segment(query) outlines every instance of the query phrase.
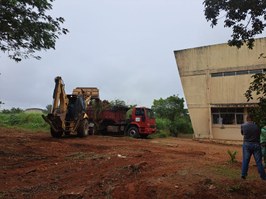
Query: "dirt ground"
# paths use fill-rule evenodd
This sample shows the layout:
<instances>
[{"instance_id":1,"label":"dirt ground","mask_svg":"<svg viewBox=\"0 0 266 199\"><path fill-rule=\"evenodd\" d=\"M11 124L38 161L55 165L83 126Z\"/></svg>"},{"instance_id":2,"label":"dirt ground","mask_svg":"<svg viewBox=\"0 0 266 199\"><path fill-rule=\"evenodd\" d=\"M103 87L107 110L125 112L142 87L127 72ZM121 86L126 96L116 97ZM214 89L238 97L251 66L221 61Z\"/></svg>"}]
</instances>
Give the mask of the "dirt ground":
<instances>
[{"instance_id":1,"label":"dirt ground","mask_svg":"<svg viewBox=\"0 0 266 199\"><path fill-rule=\"evenodd\" d=\"M242 154L240 145L226 145L178 138L156 139L134 139L127 137L93 136L82 138L73 137L57 139L52 138L48 133L42 132L31 133L24 131L0 128L0 198L53 198L57 199L106 198L132 199L159 198L242 198L266 198L266 182L260 180L253 160L250 165L248 180L240 180L241 160ZM236 156L237 162L232 164L228 162L230 158L226 151L238 151Z\"/></svg>"}]
</instances>

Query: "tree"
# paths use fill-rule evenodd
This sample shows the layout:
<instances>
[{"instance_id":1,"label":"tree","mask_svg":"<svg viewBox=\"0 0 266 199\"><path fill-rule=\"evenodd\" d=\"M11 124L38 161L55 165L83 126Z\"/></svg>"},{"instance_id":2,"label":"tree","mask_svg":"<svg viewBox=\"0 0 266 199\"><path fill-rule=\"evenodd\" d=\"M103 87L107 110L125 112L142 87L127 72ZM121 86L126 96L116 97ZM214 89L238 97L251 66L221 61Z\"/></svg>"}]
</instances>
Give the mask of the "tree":
<instances>
[{"instance_id":1,"label":"tree","mask_svg":"<svg viewBox=\"0 0 266 199\"><path fill-rule=\"evenodd\" d=\"M110 106L126 106L126 105L125 101L117 99L110 101Z\"/></svg>"},{"instance_id":2,"label":"tree","mask_svg":"<svg viewBox=\"0 0 266 199\"><path fill-rule=\"evenodd\" d=\"M258 102L258 107L255 107L250 110L254 115L255 116L254 121L261 126L262 126L266 125L266 78L265 74L261 73L259 74L252 75L253 80L250 84L249 88L248 89L244 94L247 99L247 101L253 100L254 98L254 96L255 94L257 98L256 99Z\"/></svg>"},{"instance_id":3,"label":"tree","mask_svg":"<svg viewBox=\"0 0 266 199\"><path fill-rule=\"evenodd\" d=\"M160 98L159 100L154 99L153 103L152 107L151 107L154 112L156 117L166 118L172 121L174 121L175 118L178 117L182 116L186 114L186 112L184 108L184 99L174 95L164 99Z\"/></svg>"},{"instance_id":4,"label":"tree","mask_svg":"<svg viewBox=\"0 0 266 199\"><path fill-rule=\"evenodd\" d=\"M152 107L151 107L155 114L156 118L157 127L160 131L160 129L165 129L169 131L170 131L171 135L176 136L180 133L192 133L192 128L190 119L187 113L187 109L184 108L184 99L179 97L175 95L174 95L164 99L160 98L159 100L154 100L153 103Z\"/></svg>"},{"instance_id":5,"label":"tree","mask_svg":"<svg viewBox=\"0 0 266 199\"><path fill-rule=\"evenodd\" d=\"M33 57L39 59L42 57L34 55L36 51L51 49L55 49L55 43L61 34L67 34L68 30L59 26L64 22L64 18L61 17L55 18L45 13L48 11L52 10L52 5L51 3L55 0L0 0L0 49L4 52L8 52L8 56L12 59L18 62L26 58Z\"/></svg>"},{"instance_id":6,"label":"tree","mask_svg":"<svg viewBox=\"0 0 266 199\"><path fill-rule=\"evenodd\" d=\"M211 26L213 27L217 25L219 20L224 17L224 27L231 28L233 32L231 36L233 38L227 42L231 46L235 46L239 48L245 43L252 50L254 43L254 36L262 33L266 25L266 0L206 0L203 2L205 9L205 17L207 21L211 21Z\"/></svg>"}]
</instances>

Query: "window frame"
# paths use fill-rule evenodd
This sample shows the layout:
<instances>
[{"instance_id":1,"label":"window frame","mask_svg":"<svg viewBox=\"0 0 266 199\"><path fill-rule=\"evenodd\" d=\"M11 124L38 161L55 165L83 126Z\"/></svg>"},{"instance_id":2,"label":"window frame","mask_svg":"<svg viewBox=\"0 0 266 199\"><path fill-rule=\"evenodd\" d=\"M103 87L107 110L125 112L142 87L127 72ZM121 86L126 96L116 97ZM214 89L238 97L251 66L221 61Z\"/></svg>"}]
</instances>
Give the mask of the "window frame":
<instances>
[{"instance_id":1,"label":"window frame","mask_svg":"<svg viewBox=\"0 0 266 199\"><path fill-rule=\"evenodd\" d=\"M239 108L233 107L211 107L211 121L212 125L241 125L244 121L244 107L237 107ZM218 118L222 118L222 120L220 119Z\"/></svg>"}]
</instances>

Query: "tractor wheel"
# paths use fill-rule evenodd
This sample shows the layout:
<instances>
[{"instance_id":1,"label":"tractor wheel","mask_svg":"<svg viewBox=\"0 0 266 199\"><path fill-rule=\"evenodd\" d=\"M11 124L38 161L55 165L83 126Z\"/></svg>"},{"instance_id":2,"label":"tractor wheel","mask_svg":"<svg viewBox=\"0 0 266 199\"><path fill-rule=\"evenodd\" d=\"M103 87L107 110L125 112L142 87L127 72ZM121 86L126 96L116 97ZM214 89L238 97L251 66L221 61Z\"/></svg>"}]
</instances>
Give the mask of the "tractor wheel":
<instances>
[{"instance_id":1,"label":"tractor wheel","mask_svg":"<svg viewBox=\"0 0 266 199\"><path fill-rule=\"evenodd\" d=\"M133 126L134 127L130 127L127 131L127 135L134 138L138 138L139 136L139 132L138 128Z\"/></svg>"},{"instance_id":2,"label":"tractor wheel","mask_svg":"<svg viewBox=\"0 0 266 199\"><path fill-rule=\"evenodd\" d=\"M89 132L89 124L87 119L83 119L80 124L77 130L77 134L79 137L83 137L88 136Z\"/></svg>"},{"instance_id":3,"label":"tractor wheel","mask_svg":"<svg viewBox=\"0 0 266 199\"><path fill-rule=\"evenodd\" d=\"M89 135L94 135L96 132L96 126L93 122L89 122Z\"/></svg>"},{"instance_id":4,"label":"tractor wheel","mask_svg":"<svg viewBox=\"0 0 266 199\"><path fill-rule=\"evenodd\" d=\"M59 138L62 137L63 132L61 131L54 131L51 127L50 132L51 132L51 136L55 138Z\"/></svg>"}]
</instances>

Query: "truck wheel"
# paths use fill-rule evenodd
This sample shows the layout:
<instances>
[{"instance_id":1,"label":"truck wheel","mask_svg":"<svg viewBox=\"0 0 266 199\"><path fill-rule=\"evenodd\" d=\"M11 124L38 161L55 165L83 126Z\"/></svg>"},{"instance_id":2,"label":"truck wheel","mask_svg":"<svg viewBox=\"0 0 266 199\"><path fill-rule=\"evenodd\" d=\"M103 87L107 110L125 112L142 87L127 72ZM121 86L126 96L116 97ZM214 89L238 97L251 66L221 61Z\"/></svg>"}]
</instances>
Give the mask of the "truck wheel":
<instances>
[{"instance_id":1,"label":"truck wheel","mask_svg":"<svg viewBox=\"0 0 266 199\"><path fill-rule=\"evenodd\" d=\"M139 136L139 132L138 128L133 126L134 127L130 127L127 132L127 135L134 138L138 138Z\"/></svg>"},{"instance_id":2,"label":"truck wheel","mask_svg":"<svg viewBox=\"0 0 266 199\"><path fill-rule=\"evenodd\" d=\"M84 137L88 135L89 131L89 124L87 119L83 119L85 120L82 120L77 130L77 135L80 137Z\"/></svg>"},{"instance_id":3,"label":"truck wheel","mask_svg":"<svg viewBox=\"0 0 266 199\"><path fill-rule=\"evenodd\" d=\"M51 132L51 136L55 138L59 138L62 137L63 132L61 131L54 131L51 127L50 132Z\"/></svg>"}]
</instances>

